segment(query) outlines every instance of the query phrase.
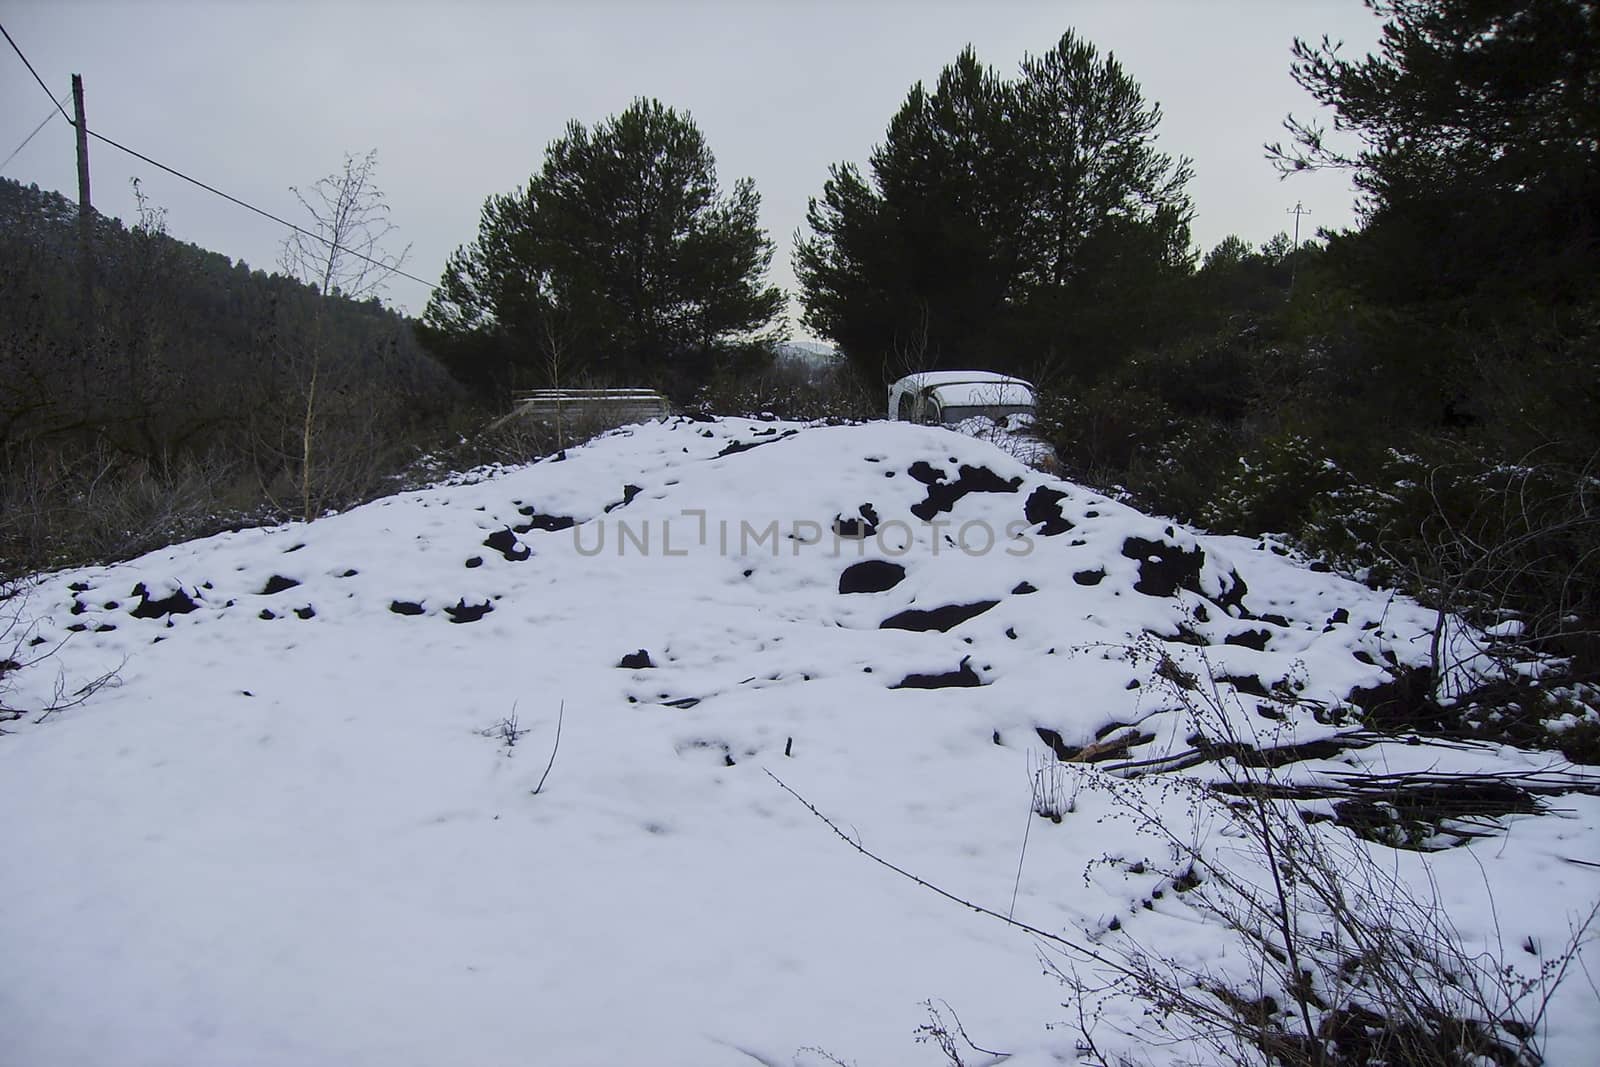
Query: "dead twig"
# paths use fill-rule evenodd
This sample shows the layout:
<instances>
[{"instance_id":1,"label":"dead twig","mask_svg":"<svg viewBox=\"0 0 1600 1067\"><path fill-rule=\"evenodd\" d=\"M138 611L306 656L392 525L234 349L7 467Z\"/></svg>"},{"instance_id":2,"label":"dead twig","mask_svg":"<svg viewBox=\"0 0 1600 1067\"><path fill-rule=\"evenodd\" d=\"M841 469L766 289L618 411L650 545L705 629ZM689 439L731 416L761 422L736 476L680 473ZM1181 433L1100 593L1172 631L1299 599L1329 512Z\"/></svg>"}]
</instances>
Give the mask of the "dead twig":
<instances>
[{"instance_id":1,"label":"dead twig","mask_svg":"<svg viewBox=\"0 0 1600 1067\"><path fill-rule=\"evenodd\" d=\"M552 768L558 751L564 714L564 701L562 701L558 709L558 721L553 745L548 763L538 783L531 795L539 795Z\"/></svg>"}]
</instances>

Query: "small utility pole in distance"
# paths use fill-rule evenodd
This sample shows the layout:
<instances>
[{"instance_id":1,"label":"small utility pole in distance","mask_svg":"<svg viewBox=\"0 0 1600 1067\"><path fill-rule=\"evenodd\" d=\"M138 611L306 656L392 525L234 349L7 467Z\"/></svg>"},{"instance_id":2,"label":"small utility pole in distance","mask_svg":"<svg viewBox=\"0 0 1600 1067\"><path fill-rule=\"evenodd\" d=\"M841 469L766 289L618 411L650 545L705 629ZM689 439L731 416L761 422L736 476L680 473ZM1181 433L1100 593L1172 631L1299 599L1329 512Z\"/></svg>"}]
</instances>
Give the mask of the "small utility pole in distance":
<instances>
[{"instance_id":1,"label":"small utility pole in distance","mask_svg":"<svg viewBox=\"0 0 1600 1067\"><path fill-rule=\"evenodd\" d=\"M72 74L71 81L75 118L79 196L79 226L81 289L81 324L85 340L92 336L93 294L93 252L92 245L93 227L87 134L85 115L83 82L80 74Z\"/></svg>"},{"instance_id":2,"label":"small utility pole in distance","mask_svg":"<svg viewBox=\"0 0 1600 1067\"><path fill-rule=\"evenodd\" d=\"M1295 215L1293 242L1292 245L1290 262L1291 266L1291 276L1288 294L1292 297L1297 269L1298 253L1300 242L1299 236L1301 216L1311 214L1310 209L1303 209L1302 202L1297 201L1295 207L1286 212Z\"/></svg>"}]
</instances>

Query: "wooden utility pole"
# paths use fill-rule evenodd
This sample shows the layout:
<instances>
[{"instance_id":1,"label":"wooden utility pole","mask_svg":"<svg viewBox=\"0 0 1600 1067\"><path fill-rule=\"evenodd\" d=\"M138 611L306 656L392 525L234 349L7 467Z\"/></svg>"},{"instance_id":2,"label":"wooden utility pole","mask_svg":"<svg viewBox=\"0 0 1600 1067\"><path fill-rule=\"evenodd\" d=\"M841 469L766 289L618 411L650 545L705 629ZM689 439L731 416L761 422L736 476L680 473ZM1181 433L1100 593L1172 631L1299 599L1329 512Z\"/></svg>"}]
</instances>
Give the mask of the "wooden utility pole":
<instances>
[{"instance_id":1,"label":"wooden utility pole","mask_svg":"<svg viewBox=\"0 0 1600 1067\"><path fill-rule=\"evenodd\" d=\"M1291 268L1291 276L1289 290L1291 297L1293 292L1297 270L1298 253L1300 245L1300 220L1302 215L1306 215L1311 213L1310 209L1304 209L1301 201L1297 201L1295 207L1286 212L1295 216L1293 241L1290 260Z\"/></svg>"},{"instance_id":2,"label":"wooden utility pole","mask_svg":"<svg viewBox=\"0 0 1600 1067\"><path fill-rule=\"evenodd\" d=\"M82 75L72 74L71 81L75 118L79 196L79 226L81 293L80 315L84 339L92 337L93 297L93 211L91 201L88 147Z\"/></svg>"}]
</instances>

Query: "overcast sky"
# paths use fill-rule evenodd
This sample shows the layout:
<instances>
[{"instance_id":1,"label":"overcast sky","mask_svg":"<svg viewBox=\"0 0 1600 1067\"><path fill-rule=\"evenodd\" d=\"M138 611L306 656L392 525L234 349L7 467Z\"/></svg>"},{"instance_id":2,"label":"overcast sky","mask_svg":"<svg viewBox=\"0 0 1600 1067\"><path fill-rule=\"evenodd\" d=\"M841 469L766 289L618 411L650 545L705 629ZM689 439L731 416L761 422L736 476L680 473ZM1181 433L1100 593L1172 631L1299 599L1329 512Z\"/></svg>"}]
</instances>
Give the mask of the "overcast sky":
<instances>
[{"instance_id":1,"label":"overcast sky","mask_svg":"<svg viewBox=\"0 0 1600 1067\"><path fill-rule=\"evenodd\" d=\"M120 2L6 0L0 18L50 87L66 95L73 71L85 76L88 127L284 217L301 221L289 185L307 185L339 167L344 153L378 149L378 183L388 196L401 241L412 243L408 272L434 281L451 251L474 237L483 199L523 184L570 118L593 124L645 95L691 113L709 140L724 188L749 175L762 195L764 223L778 246L771 280L792 293L791 240L835 161L864 161L914 81L932 82L965 44L1009 77L1025 53L1045 51L1069 28L1116 57L1166 114L1158 134L1162 150L1194 158L1195 244L1207 250L1231 232L1257 243L1291 227L1296 200L1311 210L1302 233L1352 225L1354 195L1345 174L1299 175L1281 182L1261 151L1289 112L1312 118L1318 111L1288 75L1292 39L1330 34L1357 56L1373 48L1379 25L1359 0L1076 0L970 3L936 0L754 0L424 3L407 0ZM277 226L91 141L93 203L101 212L133 219L132 175L167 216L171 234L265 269L275 266L283 236ZM4 170L4 176L76 196L72 130L57 116ZM0 152L8 154L52 108L45 95L8 48L0 57ZM428 290L398 278L385 295L397 305L420 314Z\"/></svg>"}]
</instances>

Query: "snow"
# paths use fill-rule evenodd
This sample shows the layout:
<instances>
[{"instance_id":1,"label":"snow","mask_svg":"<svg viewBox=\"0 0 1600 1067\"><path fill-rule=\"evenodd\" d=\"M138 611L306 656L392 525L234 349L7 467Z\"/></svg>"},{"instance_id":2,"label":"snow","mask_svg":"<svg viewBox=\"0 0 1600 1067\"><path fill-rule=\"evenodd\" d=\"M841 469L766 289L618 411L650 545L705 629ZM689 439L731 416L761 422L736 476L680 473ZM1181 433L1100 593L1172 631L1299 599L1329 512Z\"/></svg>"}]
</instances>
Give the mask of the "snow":
<instances>
[{"instance_id":1,"label":"snow","mask_svg":"<svg viewBox=\"0 0 1600 1067\"><path fill-rule=\"evenodd\" d=\"M866 847L952 893L1006 912L1015 886L1017 919L1071 938L1104 937L1113 917L1178 960L1240 960L1227 931L1170 894L1147 911L1148 882L1099 861L1151 849L1121 816L1118 790L1137 789L1176 828L1204 825L1180 797L1082 765L1065 765L1078 806L1059 825L1033 817L1030 773L1049 752L1037 727L1078 748L1115 723L1152 737L1130 759L1182 754L1196 723L1161 687L1151 647L1200 676L1287 685L1328 707L1388 677L1382 663L1426 663L1434 615L1412 602L1299 566L1256 540L1202 536L1043 474L993 445L944 429L889 423L842 427L678 419L615 431L557 460L486 472L305 524L219 535L115 565L47 576L27 602L59 654L18 675L12 704L41 706L54 687L118 669L121 683L41 723L18 719L0 739L0 810L7 812L0 894L0 1020L7 1064L812 1064L942 1063L938 1050L912 1041L930 998L953 1006L972 1039L1023 1066L1075 1061L1064 988L1039 967L1040 942L894 875L851 849L773 781L780 778ZM1438 885L1469 942L1513 957L1525 940L1557 948L1595 896L1600 799L1564 794L1557 815L1503 817L1472 843L1427 855L1372 846L1412 885ZM1268 722L1222 681L1228 729L1266 745L1349 738L1352 748L1287 768L1295 781L1320 782L1359 768L1584 774L1546 753L1392 742L1356 747L1357 721L1305 711ZM1600 1037L1600 1014L1581 978L1559 989L1546 1022L1549 1063L1579 1063ZM901 564L906 577L881 593L840 593L841 572L873 558ZM995 602L944 631L879 627L896 614ZM1097 1042L1114 1049L1139 1006L1112 1005ZM965 668L981 685L926 689L900 683ZM196 609L147 619L131 613L181 590ZM1164 559L1189 575L1159 592ZM1186 1051L1125 1046L1160 1063ZM543 792L532 795L556 742L560 745ZM652 667L617 666L642 649Z\"/></svg>"}]
</instances>

